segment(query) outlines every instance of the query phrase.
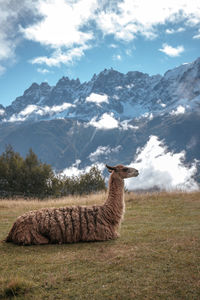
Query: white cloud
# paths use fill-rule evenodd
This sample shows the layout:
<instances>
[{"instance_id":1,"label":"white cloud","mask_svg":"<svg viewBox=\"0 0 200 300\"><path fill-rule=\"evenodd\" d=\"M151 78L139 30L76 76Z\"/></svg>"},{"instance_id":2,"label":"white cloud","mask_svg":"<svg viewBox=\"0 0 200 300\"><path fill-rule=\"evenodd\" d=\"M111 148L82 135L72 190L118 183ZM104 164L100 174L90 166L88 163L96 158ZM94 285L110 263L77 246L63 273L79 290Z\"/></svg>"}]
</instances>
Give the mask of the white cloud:
<instances>
[{"instance_id":1,"label":"white cloud","mask_svg":"<svg viewBox=\"0 0 200 300\"><path fill-rule=\"evenodd\" d=\"M156 187L167 190L177 190L190 191L197 190L199 187L193 178L197 171L197 162L195 161L192 166L188 166L184 164L185 156L185 152L175 153L168 151L167 147L155 136L151 136L148 141L146 145L142 148L137 149L137 155L133 163L130 165L139 170L139 176L136 178L127 179L126 184L128 189L150 189Z\"/></svg>"},{"instance_id":2,"label":"white cloud","mask_svg":"<svg viewBox=\"0 0 200 300\"><path fill-rule=\"evenodd\" d=\"M180 105L175 109L177 110L171 110L173 111L169 114L174 115L184 114L185 112L185 107L181 105Z\"/></svg>"},{"instance_id":3,"label":"white cloud","mask_svg":"<svg viewBox=\"0 0 200 300\"><path fill-rule=\"evenodd\" d=\"M185 20L185 24L191 25L195 25L200 22L200 4L198 1L194 0L189 1L185 0L176 1L172 0L165 1L155 0L126 0L122 1L119 1L115 9L100 12L99 16L97 19L97 23L100 29L106 34L113 34L115 38L127 41L133 40L138 35L142 35L150 39L155 38L158 34L157 29L159 25L164 25L168 22L172 23L177 23ZM179 33L180 31L183 29L179 29Z\"/></svg>"},{"instance_id":4,"label":"white cloud","mask_svg":"<svg viewBox=\"0 0 200 300\"><path fill-rule=\"evenodd\" d=\"M107 156L109 154L114 153L118 153L122 147L120 146L122 145L118 145L117 147L112 148L109 146L100 146L93 152L89 155L89 160L90 158L91 162L95 162L98 161L99 157L102 156Z\"/></svg>"},{"instance_id":5,"label":"white cloud","mask_svg":"<svg viewBox=\"0 0 200 300\"><path fill-rule=\"evenodd\" d=\"M90 48L88 44L94 37L93 29L82 29L83 26L87 27L90 21L94 16L95 10L97 7L96 1L92 0L64 1L66 0L53 0L49 1L39 0L37 6L38 14L43 16L42 20L28 27L21 27L20 29L24 36L26 38L33 41L38 42L43 45L50 46L53 50L51 56L47 57L45 56L41 57L37 57L31 60L31 63L36 64L45 64L49 66L60 66L61 63L66 64L73 62L75 60L79 59L84 55L84 51Z\"/></svg>"},{"instance_id":6,"label":"white cloud","mask_svg":"<svg viewBox=\"0 0 200 300\"><path fill-rule=\"evenodd\" d=\"M16 57L15 52L16 48L21 41L21 37L18 28L19 24L22 20L28 22L28 16L30 20L35 12L34 10L35 2L26 0L16 1L18 0L5 0L7 1L0 0L0 64L1 62L0 71L0 75L4 73L7 67L12 64L16 61Z\"/></svg>"},{"instance_id":7,"label":"white cloud","mask_svg":"<svg viewBox=\"0 0 200 300\"><path fill-rule=\"evenodd\" d=\"M45 56L37 57L31 60L30 62L33 64L45 64L50 67L57 66L59 67L62 64L67 64L71 63L75 60L79 60L83 55L84 57L84 51L90 48L90 46L86 45L84 46L76 47L69 50L64 51L64 52L59 49L55 50L50 57Z\"/></svg>"},{"instance_id":8,"label":"white cloud","mask_svg":"<svg viewBox=\"0 0 200 300\"><path fill-rule=\"evenodd\" d=\"M139 128L139 126L134 126L130 124L129 123L130 120L123 120L125 121L121 121L120 124L120 128L122 128L124 130L133 129L134 130L138 130Z\"/></svg>"},{"instance_id":9,"label":"white cloud","mask_svg":"<svg viewBox=\"0 0 200 300\"><path fill-rule=\"evenodd\" d=\"M108 103L108 96L105 94L101 95L101 94L92 93L87 97L86 98L86 102L93 102L97 104L98 105L99 105L104 102L104 103Z\"/></svg>"},{"instance_id":10,"label":"white cloud","mask_svg":"<svg viewBox=\"0 0 200 300\"><path fill-rule=\"evenodd\" d=\"M50 72L50 71L46 69L38 68L37 71L42 74L46 74Z\"/></svg>"},{"instance_id":11,"label":"white cloud","mask_svg":"<svg viewBox=\"0 0 200 300\"><path fill-rule=\"evenodd\" d=\"M109 46L110 48L114 48L114 49L119 47L115 44L110 44Z\"/></svg>"},{"instance_id":12,"label":"white cloud","mask_svg":"<svg viewBox=\"0 0 200 300\"><path fill-rule=\"evenodd\" d=\"M169 24L177 26L178 23L184 22L185 28L180 27L176 30L172 28L166 31L168 34L183 31L188 26L196 26L200 24L200 2L196 0L181 0L177 1L171 0L166 1L154 0L120 0L112 1L106 0L102 1L98 0L36 0L32 1L26 0L8 0L6 1L0 0L0 52L1 74L5 69L4 61L10 62L15 60L15 51L17 46L24 38L38 43L49 48L49 56L42 56L33 58L31 62L35 64L47 64L49 67L72 63L82 58L86 51L98 43L100 31L104 37L108 35L113 35L115 39L129 42L141 35L148 39L156 38L159 34L159 26ZM167 50L167 55L176 56L183 52L184 48L172 48L160 50ZM199 38L199 33L193 38ZM110 47L116 47L114 42ZM120 60L121 56L114 57ZM126 53L130 56L130 50Z\"/></svg>"},{"instance_id":13,"label":"white cloud","mask_svg":"<svg viewBox=\"0 0 200 300\"><path fill-rule=\"evenodd\" d=\"M117 61L121 61L122 59L121 55L119 54L115 54L117 55L113 55L113 60Z\"/></svg>"},{"instance_id":14,"label":"white cloud","mask_svg":"<svg viewBox=\"0 0 200 300\"><path fill-rule=\"evenodd\" d=\"M14 51L12 51L16 48L15 47L10 40L8 40L6 36L2 34L0 36L0 46L1 44L0 51L0 61L1 61L12 58L13 60L14 55Z\"/></svg>"},{"instance_id":15,"label":"white cloud","mask_svg":"<svg viewBox=\"0 0 200 300\"><path fill-rule=\"evenodd\" d=\"M67 168L62 171L61 175L69 177L76 176L78 176L85 173L88 173L92 166L97 166L100 171L103 172L104 168L105 170L105 165L102 163L96 163L86 167L86 168L81 169L80 167L79 169L80 163L81 165L81 160L77 159L75 163L71 166Z\"/></svg>"},{"instance_id":16,"label":"white cloud","mask_svg":"<svg viewBox=\"0 0 200 300\"><path fill-rule=\"evenodd\" d=\"M166 29L166 33L169 34L173 34L183 32L185 31L185 28L181 27L177 29L172 29L174 28L170 29Z\"/></svg>"},{"instance_id":17,"label":"white cloud","mask_svg":"<svg viewBox=\"0 0 200 300\"><path fill-rule=\"evenodd\" d=\"M81 162L81 160L77 159L79 160L76 160L74 164L73 163L71 167L70 165L70 167L63 170L62 175L64 175L68 177L77 176L78 176L82 173L84 172L82 171L78 168Z\"/></svg>"},{"instance_id":18,"label":"white cloud","mask_svg":"<svg viewBox=\"0 0 200 300\"><path fill-rule=\"evenodd\" d=\"M13 114L10 118L9 120L3 120L6 122L21 122L27 120L31 114L37 115L40 116L49 115L53 116L52 115L61 113L65 111L69 108L74 106L73 104L69 103L64 103L61 105L55 105L51 107L47 106L41 107L43 106L33 105L29 105L23 110L17 114Z\"/></svg>"},{"instance_id":19,"label":"white cloud","mask_svg":"<svg viewBox=\"0 0 200 300\"><path fill-rule=\"evenodd\" d=\"M162 47L164 47L158 50L160 51L171 57L175 57L179 56L183 51L184 53L184 47L182 45L175 47L173 47L167 44L163 44Z\"/></svg>"},{"instance_id":20,"label":"white cloud","mask_svg":"<svg viewBox=\"0 0 200 300\"><path fill-rule=\"evenodd\" d=\"M113 113L107 114L109 113L104 113L98 121L96 116L89 122L89 125L93 126L99 129L107 130L117 128L118 126L118 121L114 118L114 114Z\"/></svg>"},{"instance_id":21,"label":"white cloud","mask_svg":"<svg viewBox=\"0 0 200 300\"><path fill-rule=\"evenodd\" d=\"M134 126L130 124L129 125L129 120L125 120L121 122L120 122L114 118L114 114L113 113L107 114L109 113L104 113L97 121L97 117L94 117L88 124L102 130L106 130L118 128L122 130L127 130L129 129L136 130L140 128L138 126Z\"/></svg>"},{"instance_id":22,"label":"white cloud","mask_svg":"<svg viewBox=\"0 0 200 300\"><path fill-rule=\"evenodd\" d=\"M198 34L194 35L193 38L194 39L200 39L200 28L198 31Z\"/></svg>"},{"instance_id":23,"label":"white cloud","mask_svg":"<svg viewBox=\"0 0 200 300\"><path fill-rule=\"evenodd\" d=\"M96 1L90 0L69 1L61 0L53 0L49 1L39 1L37 7L39 15L43 16L42 20L31 26L24 28L21 27L21 30L24 34L26 38L40 43L44 45L50 46L56 49L64 46L68 47L72 47L74 45L83 45L89 40L93 38L92 32L85 32L80 28L87 23L96 8Z\"/></svg>"},{"instance_id":24,"label":"white cloud","mask_svg":"<svg viewBox=\"0 0 200 300\"><path fill-rule=\"evenodd\" d=\"M17 114L13 114L10 118L9 120L5 120L3 121L12 122L18 122L25 121L28 117L28 116L34 112L38 113L37 112L38 108L36 105L28 105L24 110Z\"/></svg>"},{"instance_id":25,"label":"white cloud","mask_svg":"<svg viewBox=\"0 0 200 300\"><path fill-rule=\"evenodd\" d=\"M61 105L53 106L49 108L49 110L57 113L65 110L69 108L69 107L73 107L74 105L70 103L64 103Z\"/></svg>"},{"instance_id":26,"label":"white cloud","mask_svg":"<svg viewBox=\"0 0 200 300\"><path fill-rule=\"evenodd\" d=\"M35 105L28 105L24 110L20 112L20 115L23 116L28 116L29 115L38 109L39 108Z\"/></svg>"}]
</instances>

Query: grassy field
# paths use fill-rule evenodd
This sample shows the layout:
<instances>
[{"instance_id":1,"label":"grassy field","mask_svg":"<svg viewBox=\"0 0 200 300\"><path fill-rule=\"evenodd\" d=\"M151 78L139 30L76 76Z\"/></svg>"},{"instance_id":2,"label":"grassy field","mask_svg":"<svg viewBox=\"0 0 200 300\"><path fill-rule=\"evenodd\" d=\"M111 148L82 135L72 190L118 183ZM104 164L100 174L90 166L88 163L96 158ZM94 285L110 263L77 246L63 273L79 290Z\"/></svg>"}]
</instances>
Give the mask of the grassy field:
<instances>
[{"instance_id":1,"label":"grassy field","mask_svg":"<svg viewBox=\"0 0 200 300\"><path fill-rule=\"evenodd\" d=\"M121 237L115 241L92 243L86 243L59 245L33 246L26 247L0 242L0 299L38 299L60 299L64 300L73 299L101 300L114 299L154 299L200 299L200 193L185 194L181 193L156 193L154 194L126 194L126 210L125 217L120 230ZM4 239L16 217L27 211L50 206L58 207L67 205L78 204L90 205L96 203L101 204L107 195L101 194L80 198L70 198L46 201L0 200L0 240Z\"/></svg>"}]
</instances>

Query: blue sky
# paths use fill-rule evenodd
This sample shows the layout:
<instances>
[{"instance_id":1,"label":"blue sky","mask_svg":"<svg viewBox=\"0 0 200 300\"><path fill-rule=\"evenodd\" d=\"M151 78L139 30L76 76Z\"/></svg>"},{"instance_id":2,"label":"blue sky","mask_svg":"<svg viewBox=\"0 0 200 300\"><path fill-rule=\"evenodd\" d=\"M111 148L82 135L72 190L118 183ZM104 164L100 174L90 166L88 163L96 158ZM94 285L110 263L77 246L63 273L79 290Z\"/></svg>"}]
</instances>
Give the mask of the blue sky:
<instances>
[{"instance_id":1,"label":"blue sky","mask_svg":"<svg viewBox=\"0 0 200 300\"><path fill-rule=\"evenodd\" d=\"M98 73L106 68L113 68L124 73L137 70L151 75L158 74L163 74L168 70L185 63L194 61L200 54L200 1L194 0L83 0L6 0L0 0L0 104L7 106L18 96L22 95L24 91L34 82L40 83L46 81L53 86L63 75L72 78L79 78L81 82L90 80L94 73Z\"/></svg>"}]
</instances>

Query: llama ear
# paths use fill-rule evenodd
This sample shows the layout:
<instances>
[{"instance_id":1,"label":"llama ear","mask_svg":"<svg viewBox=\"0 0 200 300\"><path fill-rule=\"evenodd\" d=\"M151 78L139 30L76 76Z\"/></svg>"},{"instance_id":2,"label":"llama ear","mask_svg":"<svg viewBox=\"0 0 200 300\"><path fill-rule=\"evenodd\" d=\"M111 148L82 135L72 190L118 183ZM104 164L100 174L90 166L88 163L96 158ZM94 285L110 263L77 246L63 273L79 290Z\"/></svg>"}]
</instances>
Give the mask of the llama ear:
<instances>
[{"instance_id":1,"label":"llama ear","mask_svg":"<svg viewBox=\"0 0 200 300\"><path fill-rule=\"evenodd\" d=\"M106 163L106 166L109 172L112 173L113 170L117 170L116 169L115 167L108 166Z\"/></svg>"}]
</instances>

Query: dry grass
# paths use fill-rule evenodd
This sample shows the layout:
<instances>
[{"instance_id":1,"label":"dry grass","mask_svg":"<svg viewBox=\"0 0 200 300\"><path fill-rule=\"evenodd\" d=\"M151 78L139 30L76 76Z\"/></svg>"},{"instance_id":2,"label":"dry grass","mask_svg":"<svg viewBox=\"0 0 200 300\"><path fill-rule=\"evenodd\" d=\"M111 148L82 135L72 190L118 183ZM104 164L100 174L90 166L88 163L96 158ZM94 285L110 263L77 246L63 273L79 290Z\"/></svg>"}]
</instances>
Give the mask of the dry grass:
<instances>
[{"instance_id":1,"label":"dry grass","mask_svg":"<svg viewBox=\"0 0 200 300\"><path fill-rule=\"evenodd\" d=\"M16 277L15 277L8 278L0 278L0 299L13 298L13 297L15 298L18 296L26 296L26 293L30 293L34 286L34 284L22 278Z\"/></svg>"},{"instance_id":2,"label":"dry grass","mask_svg":"<svg viewBox=\"0 0 200 300\"><path fill-rule=\"evenodd\" d=\"M53 199L51 198L43 200L33 199L26 199L20 198L12 199L6 200L8 199L0 199L0 208L22 207L24 209L39 209L45 207L58 207L62 206L79 205L91 205L95 203L99 203L99 204L104 202L106 198L106 193L98 193L100 194L96 194L81 196L70 196L61 198L57 198Z\"/></svg>"},{"instance_id":3,"label":"dry grass","mask_svg":"<svg viewBox=\"0 0 200 300\"><path fill-rule=\"evenodd\" d=\"M155 299L200 299L200 193L182 193L126 194L126 213L121 228L121 237L115 241L96 243L85 243L62 245L55 245L20 247L12 244L0 243L0 298L11 298L10 291L15 289L15 299L67 299L92 299L96 300L107 299ZM21 199L15 200L0 200L0 241L5 237L16 217L27 211L44 207L56 207L79 204L84 205L101 204L105 199L105 194L99 194L85 197L71 197L64 199L58 199L42 201L34 200L29 201Z\"/></svg>"}]
</instances>

